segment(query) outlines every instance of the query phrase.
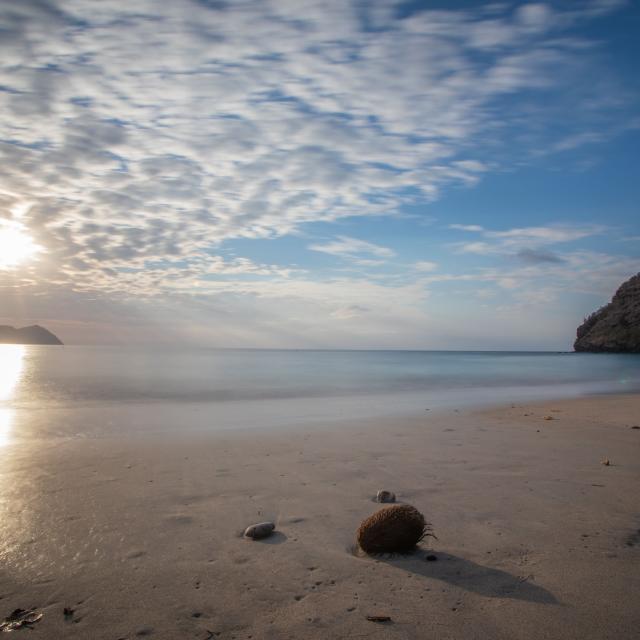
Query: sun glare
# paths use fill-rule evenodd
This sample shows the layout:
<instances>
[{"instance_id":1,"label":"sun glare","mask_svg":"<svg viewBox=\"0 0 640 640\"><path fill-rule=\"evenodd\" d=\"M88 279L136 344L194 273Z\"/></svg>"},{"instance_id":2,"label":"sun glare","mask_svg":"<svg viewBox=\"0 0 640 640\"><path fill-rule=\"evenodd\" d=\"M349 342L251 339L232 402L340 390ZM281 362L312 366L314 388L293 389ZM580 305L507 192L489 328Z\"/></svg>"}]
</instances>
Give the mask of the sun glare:
<instances>
[{"instance_id":1,"label":"sun glare","mask_svg":"<svg viewBox=\"0 0 640 640\"><path fill-rule=\"evenodd\" d=\"M11 399L13 392L20 380L23 368L23 361L25 353L25 347L22 345L0 345L0 446L6 445L9 441L9 437L13 419L13 410L9 407L3 406L3 403Z\"/></svg>"},{"instance_id":2,"label":"sun glare","mask_svg":"<svg viewBox=\"0 0 640 640\"><path fill-rule=\"evenodd\" d=\"M31 259L39 250L39 248L30 237L19 228L6 226L0 228L0 268L12 268Z\"/></svg>"},{"instance_id":3,"label":"sun glare","mask_svg":"<svg viewBox=\"0 0 640 640\"><path fill-rule=\"evenodd\" d=\"M15 387L20 379L23 367L23 361L25 353L25 349L24 345L16 345L4 344L0 346L0 402L9 400Z\"/></svg>"},{"instance_id":4,"label":"sun glare","mask_svg":"<svg viewBox=\"0 0 640 640\"><path fill-rule=\"evenodd\" d=\"M10 441L10 434L12 426L13 420L13 410L9 409L0 408L0 447L7 445Z\"/></svg>"}]
</instances>

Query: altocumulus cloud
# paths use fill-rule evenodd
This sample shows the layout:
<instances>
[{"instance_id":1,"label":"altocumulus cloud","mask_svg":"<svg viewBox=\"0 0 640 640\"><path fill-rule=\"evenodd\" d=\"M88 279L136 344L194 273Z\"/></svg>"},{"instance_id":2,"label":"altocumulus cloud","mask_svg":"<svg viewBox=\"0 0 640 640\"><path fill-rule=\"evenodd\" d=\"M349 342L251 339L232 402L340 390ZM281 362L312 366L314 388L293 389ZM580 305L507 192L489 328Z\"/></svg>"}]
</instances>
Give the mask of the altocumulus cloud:
<instances>
[{"instance_id":1,"label":"altocumulus cloud","mask_svg":"<svg viewBox=\"0 0 640 640\"><path fill-rule=\"evenodd\" d=\"M395 256L394 251L387 247L382 246L369 242L346 236L339 236L336 240L323 244L313 244L309 246L311 250L349 259L362 262L363 258L360 256L372 256L379 259L385 259ZM365 261L370 258L364 258Z\"/></svg>"},{"instance_id":2,"label":"altocumulus cloud","mask_svg":"<svg viewBox=\"0 0 640 640\"><path fill-rule=\"evenodd\" d=\"M581 131L604 121L604 106L585 99L583 87L572 79L590 62L593 46L570 32L575 25L613 10L618 2L586 2L579 12L536 3L513 8L498 4L468 10L404 11L400 4L302 0L211 2L205 1L25 0L0 4L0 96L1 216L24 224L43 251L39 260L19 273L0 274L3 289L34 288L153 297L163 292L268 297L284 283L301 297L327 294L325 287L286 265L261 264L246 258L222 258L224 244L239 239L273 238L296 233L309 222L332 222L344 217L394 215L406 203L434 200L451 184L474 185L490 168L509 161L513 142L522 141L524 153L537 153L553 134L528 106L530 95L555 89L555 109L565 117L572 144L579 144ZM309 248L348 258L383 260L393 255L390 249L344 236ZM338 301L338 309L368 310L393 287L378 283L361 302ZM484 234L484 242L521 251L530 248L521 235ZM497 122L494 111L508 103L507 116ZM532 127L523 131L524 113ZM343 281L332 288L342 296Z\"/></svg>"}]
</instances>

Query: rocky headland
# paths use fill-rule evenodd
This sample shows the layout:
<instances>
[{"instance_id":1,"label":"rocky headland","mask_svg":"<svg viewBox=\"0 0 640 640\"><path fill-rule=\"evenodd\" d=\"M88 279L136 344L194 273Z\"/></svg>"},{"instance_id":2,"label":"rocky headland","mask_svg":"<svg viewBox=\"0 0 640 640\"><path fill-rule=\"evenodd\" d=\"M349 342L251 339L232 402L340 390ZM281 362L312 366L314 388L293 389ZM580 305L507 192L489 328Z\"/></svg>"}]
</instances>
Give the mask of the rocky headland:
<instances>
[{"instance_id":1,"label":"rocky headland","mask_svg":"<svg viewBox=\"0 0 640 640\"><path fill-rule=\"evenodd\" d=\"M577 331L577 336L574 346L575 351L588 352L619 352L640 353L640 272L621 285L610 302L587 317Z\"/></svg>"}]
</instances>

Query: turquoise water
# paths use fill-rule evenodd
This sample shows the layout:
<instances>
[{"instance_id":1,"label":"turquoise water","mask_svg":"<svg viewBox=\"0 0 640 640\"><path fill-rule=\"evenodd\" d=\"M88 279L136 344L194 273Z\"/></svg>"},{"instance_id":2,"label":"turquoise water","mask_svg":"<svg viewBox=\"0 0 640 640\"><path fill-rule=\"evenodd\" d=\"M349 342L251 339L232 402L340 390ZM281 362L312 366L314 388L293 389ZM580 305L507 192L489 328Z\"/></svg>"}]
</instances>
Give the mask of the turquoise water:
<instances>
[{"instance_id":1,"label":"turquoise water","mask_svg":"<svg viewBox=\"0 0 640 640\"><path fill-rule=\"evenodd\" d=\"M414 412L442 408L640 390L640 355L552 353L481 352L235 350L69 346L61 347L21 347L0 345L0 407L29 425L41 423L46 432L101 433L124 430L252 427ZM47 422L42 416L45 411L52 418Z\"/></svg>"}]
</instances>

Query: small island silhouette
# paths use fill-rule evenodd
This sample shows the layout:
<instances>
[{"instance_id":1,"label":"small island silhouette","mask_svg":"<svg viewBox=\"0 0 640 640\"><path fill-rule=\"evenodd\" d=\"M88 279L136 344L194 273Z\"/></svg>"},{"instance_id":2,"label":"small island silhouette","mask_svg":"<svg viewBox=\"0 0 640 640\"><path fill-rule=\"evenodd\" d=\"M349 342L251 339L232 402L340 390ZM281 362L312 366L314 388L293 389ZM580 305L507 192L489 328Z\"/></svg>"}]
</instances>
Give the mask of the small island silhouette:
<instances>
[{"instance_id":1,"label":"small island silhouette","mask_svg":"<svg viewBox=\"0 0 640 640\"><path fill-rule=\"evenodd\" d=\"M62 341L56 336L42 326L35 325L19 328L6 325L0 325L0 344L19 344L42 345L63 345Z\"/></svg>"}]
</instances>

